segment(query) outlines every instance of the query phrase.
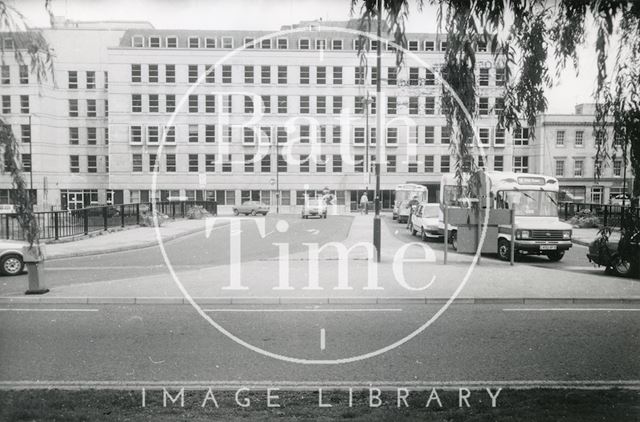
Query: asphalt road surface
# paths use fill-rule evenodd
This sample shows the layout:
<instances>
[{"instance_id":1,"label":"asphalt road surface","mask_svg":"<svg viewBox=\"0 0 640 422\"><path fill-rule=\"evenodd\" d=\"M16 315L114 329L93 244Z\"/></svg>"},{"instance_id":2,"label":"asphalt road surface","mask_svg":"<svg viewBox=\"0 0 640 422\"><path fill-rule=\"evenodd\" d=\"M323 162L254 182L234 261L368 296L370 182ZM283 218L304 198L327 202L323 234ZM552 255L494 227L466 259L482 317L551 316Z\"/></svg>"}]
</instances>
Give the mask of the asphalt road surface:
<instances>
[{"instance_id":1,"label":"asphalt road surface","mask_svg":"<svg viewBox=\"0 0 640 422\"><path fill-rule=\"evenodd\" d=\"M321 244L326 242L344 240L348 235L352 218L348 216L331 216L327 219L312 219L304 220L296 215L265 217L265 237L261 237L253 221L242 221L240 232L242 244L242 262L277 256L278 250L272 243L289 242L291 253L307 250L303 243L312 241ZM53 287L167 273L166 266L158 247L149 247L132 251L47 261L45 265L47 287ZM203 231L165 243L166 252L176 271L196 269L202 267L227 264L229 260L230 226L216 228L206 237L203 223ZM586 259L586 248L575 244L560 262L549 262L546 257L522 257L516 265L540 266L574 273L570 276L607 277L602 268L593 267ZM22 293L27 285L27 274L14 277L0 277L0 295L15 294ZM417 237L411 236L404 224L400 224L388 218L383 218L384 223L389 225L397 238L405 242L418 241ZM281 220L287 221L288 230L282 234L276 230L276 223ZM428 243L433 249L442 250L444 245L440 239ZM494 255L486 259L497 259Z\"/></svg>"},{"instance_id":2,"label":"asphalt road surface","mask_svg":"<svg viewBox=\"0 0 640 422\"><path fill-rule=\"evenodd\" d=\"M0 381L4 383L22 381L205 381L341 382L426 381L492 381L529 380L547 381L640 380L640 374L640 323L640 306L595 306L454 305L423 332L408 342L379 356L340 365L309 365L285 362L261 355L234 342L216 330L187 305L43 305L2 305L0 312ZM303 359L335 359L371 352L401 338L420 325L439 308L433 305L396 305L328 306L206 306L207 313L226 329L251 344L272 352Z\"/></svg>"}]
</instances>

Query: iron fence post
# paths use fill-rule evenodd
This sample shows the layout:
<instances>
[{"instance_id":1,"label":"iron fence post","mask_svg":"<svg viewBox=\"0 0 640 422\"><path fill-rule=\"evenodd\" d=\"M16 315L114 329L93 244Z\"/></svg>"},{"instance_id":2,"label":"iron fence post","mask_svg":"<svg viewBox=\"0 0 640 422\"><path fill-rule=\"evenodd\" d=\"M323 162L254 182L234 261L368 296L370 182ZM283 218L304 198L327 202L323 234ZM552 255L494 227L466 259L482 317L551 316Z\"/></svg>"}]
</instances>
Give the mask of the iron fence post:
<instances>
[{"instance_id":1,"label":"iron fence post","mask_svg":"<svg viewBox=\"0 0 640 422\"><path fill-rule=\"evenodd\" d=\"M108 213L106 205L105 207L102 207L103 221L103 225L105 232L108 228Z\"/></svg>"},{"instance_id":2,"label":"iron fence post","mask_svg":"<svg viewBox=\"0 0 640 422\"><path fill-rule=\"evenodd\" d=\"M55 240L59 240L59 213L54 211L54 236Z\"/></svg>"},{"instance_id":3,"label":"iron fence post","mask_svg":"<svg viewBox=\"0 0 640 422\"><path fill-rule=\"evenodd\" d=\"M121 227L124 228L125 226L125 217L124 212L125 208L124 205L120 205L120 211Z\"/></svg>"},{"instance_id":4,"label":"iron fence post","mask_svg":"<svg viewBox=\"0 0 640 422\"><path fill-rule=\"evenodd\" d=\"M83 212L84 234L87 235L88 235L88 225L89 227L88 220L88 211L86 208L82 210Z\"/></svg>"},{"instance_id":5,"label":"iron fence post","mask_svg":"<svg viewBox=\"0 0 640 422\"><path fill-rule=\"evenodd\" d=\"M140 209L139 205L141 204L136 204L136 224L139 225L140 221Z\"/></svg>"}]
</instances>

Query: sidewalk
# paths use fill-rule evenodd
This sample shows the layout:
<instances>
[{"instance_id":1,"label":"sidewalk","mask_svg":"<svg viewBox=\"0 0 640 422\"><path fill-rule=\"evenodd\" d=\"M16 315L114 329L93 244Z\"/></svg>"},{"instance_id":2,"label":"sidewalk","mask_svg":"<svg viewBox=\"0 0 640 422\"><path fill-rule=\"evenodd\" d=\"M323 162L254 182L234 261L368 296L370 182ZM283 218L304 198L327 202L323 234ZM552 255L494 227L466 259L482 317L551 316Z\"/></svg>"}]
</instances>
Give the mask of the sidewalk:
<instances>
[{"instance_id":1,"label":"sidewalk","mask_svg":"<svg viewBox=\"0 0 640 422\"><path fill-rule=\"evenodd\" d=\"M158 245L155 227L137 227L119 231L68 242L47 244L45 246L46 255L47 259L57 259L91 255L136 249ZM169 220L160 227L161 236L163 241L167 241L200 231L204 230L204 220Z\"/></svg>"},{"instance_id":2,"label":"sidewalk","mask_svg":"<svg viewBox=\"0 0 640 422\"><path fill-rule=\"evenodd\" d=\"M176 271L182 287L197 303L236 304L268 304L291 303L317 304L326 303L444 303L457 291L457 303L585 303L589 302L640 303L640 284L637 280L605 277L601 269L586 267L578 271L556 271L552 262L545 266L536 266L516 263L514 268L508 263L483 257L471 272L473 256L449 252L449 265L443 265L443 252L428 248L429 243L416 240L416 245L410 246L394 237L392 231L405 229L387 218L383 218L382 229L383 256L381 264L376 264L368 260L365 247L354 248L348 260L340 259L336 248L328 247L321 252L318 260L310 260L306 252L293 255L287 260L269 259L243 263L239 269L228 265ZM0 298L1 302L80 303L121 303L126 304L165 303L180 304L188 302L170 273L156 275L90 283L54 288L49 294L39 297L12 297ZM347 249L361 242L371 242L373 216L355 216L348 237L342 244ZM202 220L188 221L174 223L176 231L202 228ZM403 268L393 264L393 254L403 246L407 248ZM229 289L232 275L239 277L241 289ZM147 234L153 241L153 229ZM465 287L460 284L468 276ZM340 274L349 276L341 280Z\"/></svg>"},{"instance_id":3,"label":"sidewalk","mask_svg":"<svg viewBox=\"0 0 640 422\"><path fill-rule=\"evenodd\" d=\"M599 229L597 228L572 228L572 239L573 243L580 244L578 245L588 246L597 236Z\"/></svg>"}]
</instances>

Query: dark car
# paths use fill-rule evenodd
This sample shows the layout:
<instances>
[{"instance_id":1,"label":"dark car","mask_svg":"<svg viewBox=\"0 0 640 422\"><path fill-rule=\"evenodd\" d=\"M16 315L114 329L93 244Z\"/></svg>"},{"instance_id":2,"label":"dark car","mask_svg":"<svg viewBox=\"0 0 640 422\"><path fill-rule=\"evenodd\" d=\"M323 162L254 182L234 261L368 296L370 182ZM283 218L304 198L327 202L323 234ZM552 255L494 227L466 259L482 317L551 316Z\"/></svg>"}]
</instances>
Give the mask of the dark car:
<instances>
[{"instance_id":1,"label":"dark car","mask_svg":"<svg viewBox=\"0 0 640 422\"><path fill-rule=\"evenodd\" d=\"M640 271L640 230L629 237L628 242L620 248L620 236L619 232L614 232L611 236L606 237L601 234L593 241L589 245L587 256L590 262L594 263L600 266L604 266L607 271L619 276L627 277L636 274Z\"/></svg>"}]
</instances>

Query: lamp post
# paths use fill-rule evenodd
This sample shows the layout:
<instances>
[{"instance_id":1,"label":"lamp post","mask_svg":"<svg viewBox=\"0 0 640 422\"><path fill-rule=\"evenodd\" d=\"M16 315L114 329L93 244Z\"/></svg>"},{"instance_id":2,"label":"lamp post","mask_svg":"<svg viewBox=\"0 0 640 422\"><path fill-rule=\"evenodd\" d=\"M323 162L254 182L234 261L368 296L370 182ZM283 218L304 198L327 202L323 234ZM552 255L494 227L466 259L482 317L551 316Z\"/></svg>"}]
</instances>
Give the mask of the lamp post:
<instances>
[{"instance_id":1,"label":"lamp post","mask_svg":"<svg viewBox=\"0 0 640 422\"><path fill-rule=\"evenodd\" d=\"M375 212L373 230L373 241L376 252L376 262L380 263L381 257L381 230L380 207L380 175L381 169L380 165L381 159L381 145L384 139L382 131L382 113L381 72L381 28L382 0L378 0L377 33L378 40L377 45L377 69L376 92L376 139L376 153L375 170L376 180L374 206Z\"/></svg>"},{"instance_id":2,"label":"lamp post","mask_svg":"<svg viewBox=\"0 0 640 422\"><path fill-rule=\"evenodd\" d=\"M365 165L367 177L367 191L366 193L368 197L368 188L370 181L370 171L371 173L369 148L370 142L369 116L369 106L374 100L369 96L369 92L367 90L366 96L364 100L365 122Z\"/></svg>"}]
</instances>

